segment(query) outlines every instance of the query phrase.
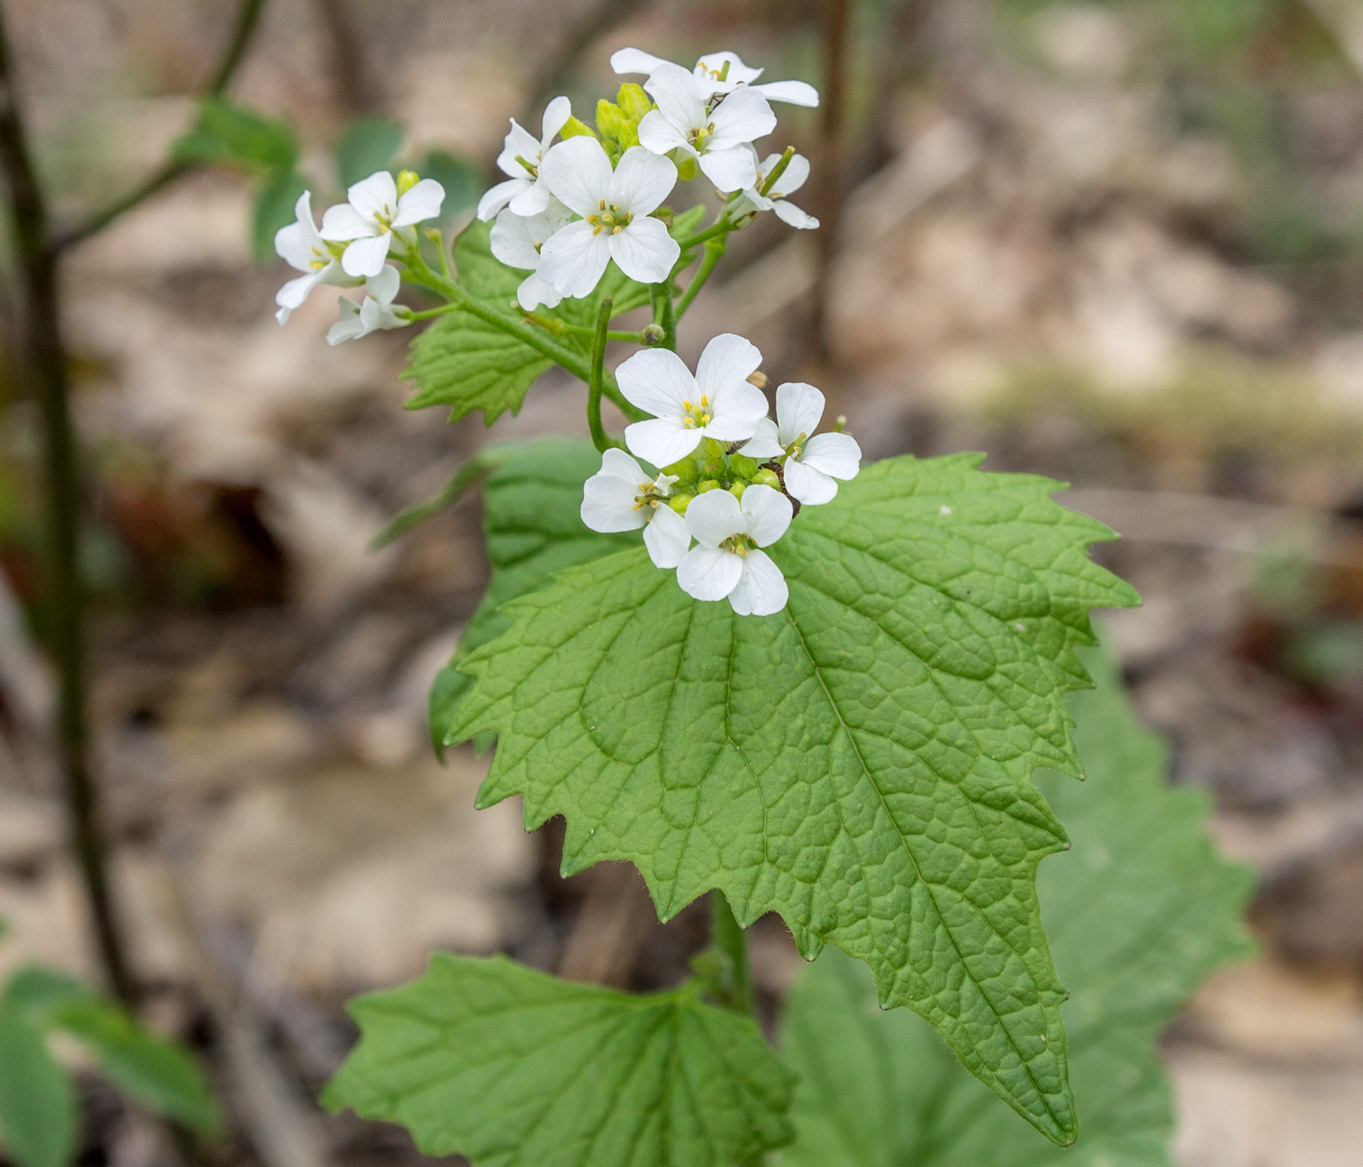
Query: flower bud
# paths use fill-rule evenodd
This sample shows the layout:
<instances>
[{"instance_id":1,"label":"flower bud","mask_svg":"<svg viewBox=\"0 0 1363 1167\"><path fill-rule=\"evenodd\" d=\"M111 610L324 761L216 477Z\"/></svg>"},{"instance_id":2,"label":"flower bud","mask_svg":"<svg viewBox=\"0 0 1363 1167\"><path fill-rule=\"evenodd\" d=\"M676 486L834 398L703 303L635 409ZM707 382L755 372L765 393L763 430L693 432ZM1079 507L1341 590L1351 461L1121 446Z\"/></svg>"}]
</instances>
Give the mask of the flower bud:
<instances>
[{"instance_id":1,"label":"flower bud","mask_svg":"<svg viewBox=\"0 0 1363 1167\"><path fill-rule=\"evenodd\" d=\"M778 475L770 469L763 468L758 470L752 477L753 483L769 486L773 489L778 490L782 489L781 481Z\"/></svg>"},{"instance_id":2,"label":"flower bud","mask_svg":"<svg viewBox=\"0 0 1363 1167\"><path fill-rule=\"evenodd\" d=\"M644 89L636 83L622 83L619 89L616 100L619 107L629 119L636 123L640 121L653 108L653 103Z\"/></svg>"},{"instance_id":3,"label":"flower bud","mask_svg":"<svg viewBox=\"0 0 1363 1167\"><path fill-rule=\"evenodd\" d=\"M576 136L588 136L594 138L598 137L597 132L574 116L570 116L560 133L561 138L566 139Z\"/></svg>"},{"instance_id":4,"label":"flower bud","mask_svg":"<svg viewBox=\"0 0 1363 1167\"><path fill-rule=\"evenodd\" d=\"M420 176L416 172L409 170L402 170L397 177L396 189L399 197L405 194L415 187L420 180Z\"/></svg>"},{"instance_id":5,"label":"flower bud","mask_svg":"<svg viewBox=\"0 0 1363 1167\"><path fill-rule=\"evenodd\" d=\"M654 347L663 343L666 337L665 330L659 325L655 323L650 323L641 330L641 340L644 345Z\"/></svg>"},{"instance_id":6,"label":"flower bud","mask_svg":"<svg viewBox=\"0 0 1363 1167\"><path fill-rule=\"evenodd\" d=\"M735 482L728 488L730 493L737 499L741 500L748 484L741 482Z\"/></svg>"},{"instance_id":7,"label":"flower bud","mask_svg":"<svg viewBox=\"0 0 1363 1167\"><path fill-rule=\"evenodd\" d=\"M679 494L672 497L669 501L669 505L674 511L680 515L685 515L691 501L694 496L687 494Z\"/></svg>"},{"instance_id":8,"label":"flower bud","mask_svg":"<svg viewBox=\"0 0 1363 1167\"><path fill-rule=\"evenodd\" d=\"M679 180L684 181L689 181L695 178L698 167L696 159L679 151L674 151L669 155L677 166Z\"/></svg>"},{"instance_id":9,"label":"flower bud","mask_svg":"<svg viewBox=\"0 0 1363 1167\"><path fill-rule=\"evenodd\" d=\"M685 485L696 481L699 472L697 464L691 458L685 458L681 460L663 468L663 473L676 478L679 484Z\"/></svg>"},{"instance_id":10,"label":"flower bud","mask_svg":"<svg viewBox=\"0 0 1363 1167\"><path fill-rule=\"evenodd\" d=\"M706 477L718 480L728 478L728 468L722 455L709 457L701 469L701 471Z\"/></svg>"},{"instance_id":11,"label":"flower bud","mask_svg":"<svg viewBox=\"0 0 1363 1167\"><path fill-rule=\"evenodd\" d=\"M720 488L720 483L713 479L705 479L699 482L697 489L699 493L706 493Z\"/></svg>"},{"instance_id":12,"label":"flower bud","mask_svg":"<svg viewBox=\"0 0 1363 1167\"><path fill-rule=\"evenodd\" d=\"M733 475L745 480L752 480L759 468L759 463L754 459L737 453L729 457L729 466Z\"/></svg>"}]
</instances>

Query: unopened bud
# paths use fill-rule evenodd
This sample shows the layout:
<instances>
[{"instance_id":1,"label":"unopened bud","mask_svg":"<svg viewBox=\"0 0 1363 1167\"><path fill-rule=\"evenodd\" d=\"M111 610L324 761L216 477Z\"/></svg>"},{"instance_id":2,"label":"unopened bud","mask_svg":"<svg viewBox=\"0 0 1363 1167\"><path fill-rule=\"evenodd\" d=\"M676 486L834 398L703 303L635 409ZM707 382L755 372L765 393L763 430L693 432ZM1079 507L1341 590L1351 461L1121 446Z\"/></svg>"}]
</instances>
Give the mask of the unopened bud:
<instances>
[{"instance_id":1,"label":"unopened bud","mask_svg":"<svg viewBox=\"0 0 1363 1167\"><path fill-rule=\"evenodd\" d=\"M641 341L645 346L655 347L663 343L666 337L666 333L662 326L655 323L651 323L643 328L640 335Z\"/></svg>"},{"instance_id":2,"label":"unopened bud","mask_svg":"<svg viewBox=\"0 0 1363 1167\"><path fill-rule=\"evenodd\" d=\"M841 414L836 417L834 425L834 432L841 433L844 431L847 424L847 420L846 416Z\"/></svg>"},{"instance_id":3,"label":"unopened bud","mask_svg":"<svg viewBox=\"0 0 1363 1167\"><path fill-rule=\"evenodd\" d=\"M399 198L415 187L420 180L420 176L416 172L409 170L402 170L397 177L397 191Z\"/></svg>"},{"instance_id":4,"label":"unopened bud","mask_svg":"<svg viewBox=\"0 0 1363 1167\"><path fill-rule=\"evenodd\" d=\"M767 486L773 489L780 490L782 489L780 478L775 472L767 468L762 468L757 471L753 478L753 483Z\"/></svg>"},{"instance_id":5,"label":"unopened bud","mask_svg":"<svg viewBox=\"0 0 1363 1167\"><path fill-rule=\"evenodd\" d=\"M652 109L653 103L644 89L636 83L625 82L621 85L618 91L616 102L626 116L637 123Z\"/></svg>"},{"instance_id":6,"label":"unopened bud","mask_svg":"<svg viewBox=\"0 0 1363 1167\"><path fill-rule=\"evenodd\" d=\"M765 389L768 382L768 378L766 374L758 370L749 375L746 379L749 383L760 389Z\"/></svg>"},{"instance_id":7,"label":"unopened bud","mask_svg":"<svg viewBox=\"0 0 1363 1167\"><path fill-rule=\"evenodd\" d=\"M752 480L758 469L759 463L754 459L737 453L729 457L730 469L735 476L746 480Z\"/></svg>"},{"instance_id":8,"label":"unopened bud","mask_svg":"<svg viewBox=\"0 0 1363 1167\"><path fill-rule=\"evenodd\" d=\"M685 458L681 460L663 468L663 473L676 478L680 484L687 484L695 481L698 476L698 466L691 458Z\"/></svg>"},{"instance_id":9,"label":"unopened bud","mask_svg":"<svg viewBox=\"0 0 1363 1167\"><path fill-rule=\"evenodd\" d=\"M684 515L689 507L691 501L694 496L689 494L679 494L669 500L670 507L679 515Z\"/></svg>"},{"instance_id":10,"label":"unopened bud","mask_svg":"<svg viewBox=\"0 0 1363 1167\"><path fill-rule=\"evenodd\" d=\"M737 499L741 500L748 484L741 482L736 482L729 487L729 492Z\"/></svg>"},{"instance_id":11,"label":"unopened bud","mask_svg":"<svg viewBox=\"0 0 1363 1167\"><path fill-rule=\"evenodd\" d=\"M697 487L698 493L703 494L720 488L720 483L713 479L705 479L700 482Z\"/></svg>"}]
</instances>

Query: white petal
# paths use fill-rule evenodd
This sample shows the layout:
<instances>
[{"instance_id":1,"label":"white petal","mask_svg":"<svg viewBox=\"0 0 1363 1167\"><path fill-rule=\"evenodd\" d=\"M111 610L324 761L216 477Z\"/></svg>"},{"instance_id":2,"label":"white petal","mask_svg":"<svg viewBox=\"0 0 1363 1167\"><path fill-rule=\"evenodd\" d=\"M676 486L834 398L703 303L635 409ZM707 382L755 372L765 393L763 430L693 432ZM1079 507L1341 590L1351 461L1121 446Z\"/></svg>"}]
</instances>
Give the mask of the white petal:
<instances>
[{"instance_id":1,"label":"white petal","mask_svg":"<svg viewBox=\"0 0 1363 1167\"><path fill-rule=\"evenodd\" d=\"M751 385L743 383L724 388L711 399L713 417L710 423L704 427L705 436L727 442L745 442L755 434L758 423L767 415L767 401L762 392Z\"/></svg>"},{"instance_id":2,"label":"white petal","mask_svg":"<svg viewBox=\"0 0 1363 1167\"><path fill-rule=\"evenodd\" d=\"M740 580L728 597L736 614L763 616L776 614L785 607L789 597L788 587L780 570L768 555L759 550L750 550L743 559Z\"/></svg>"},{"instance_id":3,"label":"white petal","mask_svg":"<svg viewBox=\"0 0 1363 1167\"><path fill-rule=\"evenodd\" d=\"M715 127L710 141L713 150L720 151L764 137L775 129L777 120L767 101L752 88L742 87L724 98L710 115L710 121Z\"/></svg>"},{"instance_id":4,"label":"white petal","mask_svg":"<svg viewBox=\"0 0 1363 1167\"><path fill-rule=\"evenodd\" d=\"M616 51L610 58L611 67L616 74L650 74L660 65L665 63L663 59L635 48L626 48Z\"/></svg>"},{"instance_id":5,"label":"white petal","mask_svg":"<svg viewBox=\"0 0 1363 1167\"><path fill-rule=\"evenodd\" d=\"M634 146L625 151L611 179L608 197L608 202L638 217L651 214L665 200L677 182L677 170L674 163L640 146Z\"/></svg>"},{"instance_id":6,"label":"white petal","mask_svg":"<svg viewBox=\"0 0 1363 1167\"><path fill-rule=\"evenodd\" d=\"M788 446L803 434L807 437L814 433L822 417L825 407L825 397L819 389L806 383L782 383L775 394L779 441L784 445Z\"/></svg>"},{"instance_id":7,"label":"white petal","mask_svg":"<svg viewBox=\"0 0 1363 1167\"><path fill-rule=\"evenodd\" d=\"M734 553L716 548L696 547L687 552L677 569L677 582L686 593L701 601L717 601L726 598L738 584L742 571L742 559Z\"/></svg>"},{"instance_id":8,"label":"white petal","mask_svg":"<svg viewBox=\"0 0 1363 1167\"><path fill-rule=\"evenodd\" d=\"M347 192L348 203L361 215L372 220L381 214L390 217L396 212L398 201L395 179L388 171L382 170L351 186Z\"/></svg>"},{"instance_id":9,"label":"white petal","mask_svg":"<svg viewBox=\"0 0 1363 1167\"><path fill-rule=\"evenodd\" d=\"M790 162L774 184L769 194L781 196L788 196L801 188L808 179L810 172L810 164L807 158L797 153L793 155ZM782 156L773 154L762 165L763 175L770 174Z\"/></svg>"},{"instance_id":10,"label":"white petal","mask_svg":"<svg viewBox=\"0 0 1363 1167\"><path fill-rule=\"evenodd\" d=\"M704 127L710 119L706 115L707 90L692 73L674 64L662 62L652 72L643 87L653 98L663 116L676 127L684 132Z\"/></svg>"},{"instance_id":11,"label":"white petal","mask_svg":"<svg viewBox=\"0 0 1363 1167\"><path fill-rule=\"evenodd\" d=\"M480 199L477 209L477 217L482 221L488 221L498 214L513 197L529 188L530 184L529 178L513 178L493 186Z\"/></svg>"},{"instance_id":12,"label":"white petal","mask_svg":"<svg viewBox=\"0 0 1363 1167\"><path fill-rule=\"evenodd\" d=\"M786 452L777 439L777 428L775 422L764 416L757 423L753 438L737 452L744 456L754 458L760 461L781 456Z\"/></svg>"},{"instance_id":13,"label":"white petal","mask_svg":"<svg viewBox=\"0 0 1363 1167\"><path fill-rule=\"evenodd\" d=\"M325 240L342 242L376 235L379 231L377 224L361 214L353 207L347 203L329 207L324 214L320 235Z\"/></svg>"},{"instance_id":14,"label":"white petal","mask_svg":"<svg viewBox=\"0 0 1363 1167\"><path fill-rule=\"evenodd\" d=\"M664 503L655 508L644 532L644 543L655 566L664 569L674 568L679 565L691 545L691 536L684 519Z\"/></svg>"},{"instance_id":15,"label":"white petal","mask_svg":"<svg viewBox=\"0 0 1363 1167\"><path fill-rule=\"evenodd\" d=\"M529 217L543 213L548 206L552 198L547 184L541 179L527 185L527 187L511 199L510 208L515 214Z\"/></svg>"},{"instance_id":16,"label":"white petal","mask_svg":"<svg viewBox=\"0 0 1363 1167\"><path fill-rule=\"evenodd\" d=\"M280 288L276 296L276 302L283 312L283 318L278 321L282 324L288 319L288 313L302 305L315 287L324 282L327 275L327 269L321 269L288 281Z\"/></svg>"},{"instance_id":17,"label":"white petal","mask_svg":"<svg viewBox=\"0 0 1363 1167\"><path fill-rule=\"evenodd\" d=\"M697 431L684 428L676 422L666 418L646 420L628 425L624 433L625 442L632 453L659 467L669 465L690 454L698 446L699 436Z\"/></svg>"},{"instance_id":18,"label":"white petal","mask_svg":"<svg viewBox=\"0 0 1363 1167\"><path fill-rule=\"evenodd\" d=\"M763 69L746 66L738 55L730 51L720 51L714 53L706 54L697 60L696 75L704 82L717 80L717 73L725 73L725 85L731 88L741 84L749 84L761 76ZM723 68L727 63L728 67L727 73Z\"/></svg>"},{"instance_id":19,"label":"white petal","mask_svg":"<svg viewBox=\"0 0 1363 1167\"><path fill-rule=\"evenodd\" d=\"M341 319L328 331L326 339L329 345L335 346L347 340L356 339L365 334L365 329L361 318L359 305L347 298L341 298L338 302Z\"/></svg>"},{"instance_id":20,"label":"white petal","mask_svg":"<svg viewBox=\"0 0 1363 1167\"><path fill-rule=\"evenodd\" d=\"M656 218L637 218L619 234L605 235L609 242L610 253L622 271L631 278L645 284L660 283L666 279L680 256L680 246L671 236L661 221Z\"/></svg>"},{"instance_id":21,"label":"white petal","mask_svg":"<svg viewBox=\"0 0 1363 1167\"><path fill-rule=\"evenodd\" d=\"M533 165L539 162L541 155L541 141L512 119L511 128L504 140L504 147L497 160L497 165L503 172L514 178L527 178L530 174L518 159L522 158Z\"/></svg>"},{"instance_id":22,"label":"white petal","mask_svg":"<svg viewBox=\"0 0 1363 1167\"><path fill-rule=\"evenodd\" d=\"M391 234L385 233L377 236L357 239L348 244L342 256L342 267L346 274L355 277L370 277L378 274L382 268L387 257L391 240Z\"/></svg>"},{"instance_id":23,"label":"white petal","mask_svg":"<svg viewBox=\"0 0 1363 1167\"><path fill-rule=\"evenodd\" d=\"M568 225L556 233L544 244L540 256L539 274L563 296L582 297L591 293L599 282L609 263L611 254L608 235L593 235L593 227L583 219Z\"/></svg>"},{"instance_id":24,"label":"white petal","mask_svg":"<svg viewBox=\"0 0 1363 1167\"><path fill-rule=\"evenodd\" d=\"M602 453L602 465L598 473L626 480L636 487L650 480L649 476L634 458L630 457L626 452L615 447L610 447Z\"/></svg>"},{"instance_id":25,"label":"white petal","mask_svg":"<svg viewBox=\"0 0 1363 1167\"><path fill-rule=\"evenodd\" d=\"M540 252L536 249L531 220L508 209L501 212L490 232L490 249L494 257L508 266L528 271L535 271L539 266Z\"/></svg>"},{"instance_id":26,"label":"white petal","mask_svg":"<svg viewBox=\"0 0 1363 1167\"><path fill-rule=\"evenodd\" d=\"M584 216L598 212L600 201L609 193L612 171L610 161L597 139L585 136L575 136L554 146L545 156L540 168L540 176L548 184L550 192L573 211Z\"/></svg>"},{"instance_id":27,"label":"white petal","mask_svg":"<svg viewBox=\"0 0 1363 1167\"><path fill-rule=\"evenodd\" d=\"M732 535L745 532L745 522L739 502L728 490L716 489L696 496L689 505L685 517L690 532L703 547L714 548Z\"/></svg>"},{"instance_id":28,"label":"white petal","mask_svg":"<svg viewBox=\"0 0 1363 1167\"><path fill-rule=\"evenodd\" d=\"M562 295L537 272L532 272L518 287L517 298L521 307L527 311L532 311L541 305L551 308L556 307L562 300Z\"/></svg>"},{"instance_id":29,"label":"white petal","mask_svg":"<svg viewBox=\"0 0 1363 1167\"><path fill-rule=\"evenodd\" d=\"M668 120L660 111L655 109L648 112L641 121L638 128L639 139L642 146L655 154L664 155L675 149L680 149L695 158L696 152L681 129Z\"/></svg>"},{"instance_id":30,"label":"white petal","mask_svg":"<svg viewBox=\"0 0 1363 1167\"><path fill-rule=\"evenodd\" d=\"M831 501L837 492L837 484L835 480L819 470L806 465L796 458L791 458L784 464L783 477L785 486L790 495L805 505L821 505Z\"/></svg>"},{"instance_id":31,"label":"white petal","mask_svg":"<svg viewBox=\"0 0 1363 1167\"><path fill-rule=\"evenodd\" d=\"M295 222L279 229L276 233L274 243L277 254L288 262L290 266L299 271L308 272L312 271L312 263L316 256L312 248L305 239L301 225Z\"/></svg>"},{"instance_id":32,"label":"white petal","mask_svg":"<svg viewBox=\"0 0 1363 1167\"><path fill-rule=\"evenodd\" d=\"M773 209L777 217L790 226L797 229L817 229L820 224L818 219L782 197L774 202Z\"/></svg>"},{"instance_id":33,"label":"white petal","mask_svg":"<svg viewBox=\"0 0 1363 1167\"><path fill-rule=\"evenodd\" d=\"M397 208L398 212L392 223L394 227L410 226L439 216L445 195L444 187L436 180L428 178L420 180L399 199Z\"/></svg>"},{"instance_id":34,"label":"white petal","mask_svg":"<svg viewBox=\"0 0 1363 1167\"><path fill-rule=\"evenodd\" d=\"M724 333L711 338L698 361L695 379L701 393L709 396L712 400L726 387L742 383L761 365L762 353L747 339L732 333Z\"/></svg>"},{"instance_id":35,"label":"white petal","mask_svg":"<svg viewBox=\"0 0 1363 1167\"><path fill-rule=\"evenodd\" d=\"M726 193L754 186L757 176L756 167L750 151L740 144L723 150L708 150L700 156L699 167L720 193Z\"/></svg>"},{"instance_id":36,"label":"white petal","mask_svg":"<svg viewBox=\"0 0 1363 1167\"><path fill-rule=\"evenodd\" d=\"M391 305L401 287L401 276L395 267L385 264L375 276L366 279L366 293L380 305L385 308Z\"/></svg>"},{"instance_id":37,"label":"white petal","mask_svg":"<svg viewBox=\"0 0 1363 1167\"><path fill-rule=\"evenodd\" d=\"M765 485L756 484L750 486L744 491L741 507L744 529L759 546L768 546L777 541L786 531L791 523L793 511L791 502L783 493Z\"/></svg>"},{"instance_id":38,"label":"white petal","mask_svg":"<svg viewBox=\"0 0 1363 1167\"><path fill-rule=\"evenodd\" d=\"M859 445L850 435L841 433L818 434L806 443L799 459L803 464L839 479L848 480L856 477L862 455Z\"/></svg>"},{"instance_id":39,"label":"white petal","mask_svg":"<svg viewBox=\"0 0 1363 1167\"><path fill-rule=\"evenodd\" d=\"M586 481L580 515L585 525L595 531L609 533L640 529L649 519L644 509L635 509L635 499L639 492L639 483L647 481L647 476L640 472L633 482L626 478L607 473L604 469Z\"/></svg>"},{"instance_id":40,"label":"white petal","mask_svg":"<svg viewBox=\"0 0 1363 1167\"><path fill-rule=\"evenodd\" d=\"M819 94L814 87L804 82L789 80L761 84L752 86L753 90L759 93L769 101L776 101L810 108L819 107Z\"/></svg>"},{"instance_id":41,"label":"white petal","mask_svg":"<svg viewBox=\"0 0 1363 1167\"><path fill-rule=\"evenodd\" d=\"M623 394L630 403L656 417L667 417L679 424L685 412L685 401L697 402L699 394L696 381L680 357L669 349L641 349L621 363L616 372L617 382ZM654 463L660 467L669 463Z\"/></svg>"},{"instance_id":42,"label":"white petal","mask_svg":"<svg viewBox=\"0 0 1363 1167\"><path fill-rule=\"evenodd\" d=\"M571 102L567 96L558 96L547 104L542 119L542 135L540 143L541 152L546 151L555 137L563 128L571 116Z\"/></svg>"}]
</instances>

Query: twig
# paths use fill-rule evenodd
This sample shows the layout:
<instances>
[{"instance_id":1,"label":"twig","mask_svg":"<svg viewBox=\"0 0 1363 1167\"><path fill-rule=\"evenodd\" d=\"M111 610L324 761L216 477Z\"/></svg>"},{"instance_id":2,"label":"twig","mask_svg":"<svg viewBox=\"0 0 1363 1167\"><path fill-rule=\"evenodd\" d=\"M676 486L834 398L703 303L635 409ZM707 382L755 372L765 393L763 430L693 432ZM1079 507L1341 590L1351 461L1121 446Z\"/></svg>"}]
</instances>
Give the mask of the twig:
<instances>
[{"instance_id":1,"label":"twig","mask_svg":"<svg viewBox=\"0 0 1363 1167\"><path fill-rule=\"evenodd\" d=\"M92 213L82 222L56 235L48 245L54 259L70 248L99 233L111 223L192 169L191 165L170 159L139 184ZM224 92L243 58L264 7L264 0L242 0L230 39L218 64L201 95L205 97L219 96Z\"/></svg>"},{"instance_id":2,"label":"twig","mask_svg":"<svg viewBox=\"0 0 1363 1167\"><path fill-rule=\"evenodd\" d=\"M538 65L527 83L529 98L522 117L524 124L538 127L541 108L562 89L564 81L579 57L610 29L628 19L652 0L598 0L580 21L571 28L554 48Z\"/></svg>"},{"instance_id":3,"label":"twig","mask_svg":"<svg viewBox=\"0 0 1363 1167\"><path fill-rule=\"evenodd\" d=\"M330 71L336 96L341 106L352 115L358 114L376 105L375 97L360 42L343 0L314 0L315 7L330 44Z\"/></svg>"},{"instance_id":4,"label":"twig","mask_svg":"<svg viewBox=\"0 0 1363 1167\"><path fill-rule=\"evenodd\" d=\"M815 213L820 222L816 243L817 247L813 305L809 338L819 359L826 362L830 349L826 335L832 271L838 250L844 186L842 172L845 127L847 34L850 12L849 0L822 0L823 92L821 96L819 147L814 192Z\"/></svg>"}]
</instances>

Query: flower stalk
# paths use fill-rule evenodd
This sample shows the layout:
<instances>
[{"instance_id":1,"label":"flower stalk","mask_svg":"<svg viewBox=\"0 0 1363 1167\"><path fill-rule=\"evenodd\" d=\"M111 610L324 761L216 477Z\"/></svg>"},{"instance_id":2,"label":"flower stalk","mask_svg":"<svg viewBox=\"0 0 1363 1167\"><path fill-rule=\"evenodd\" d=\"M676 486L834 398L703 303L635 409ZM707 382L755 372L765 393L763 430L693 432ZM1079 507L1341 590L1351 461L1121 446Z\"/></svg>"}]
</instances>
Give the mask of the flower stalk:
<instances>
[{"instance_id":1,"label":"flower stalk","mask_svg":"<svg viewBox=\"0 0 1363 1167\"><path fill-rule=\"evenodd\" d=\"M601 416L601 401L603 384L605 351L608 340L608 328L613 302L612 297L605 296L599 308L592 350L591 365L588 387L587 417L592 438L597 450L604 453L608 449L622 445L606 435Z\"/></svg>"}]
</instances>

